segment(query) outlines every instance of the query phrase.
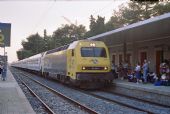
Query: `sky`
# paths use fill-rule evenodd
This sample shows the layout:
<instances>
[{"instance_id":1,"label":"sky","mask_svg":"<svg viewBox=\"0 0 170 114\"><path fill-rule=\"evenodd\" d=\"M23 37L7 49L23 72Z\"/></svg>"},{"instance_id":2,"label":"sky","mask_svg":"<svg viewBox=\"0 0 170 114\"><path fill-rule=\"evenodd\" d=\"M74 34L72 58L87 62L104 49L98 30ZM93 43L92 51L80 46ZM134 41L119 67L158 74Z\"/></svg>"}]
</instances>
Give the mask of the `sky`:
<instances>
[{"instance_id":1,"label":"sky","mask_svg":"<svg viewBox=\"0 0 170 114\"><path fill-rule=\"evenodd\" d=\"M121 3L125 3L129 0L53 0L22 0L0 0L0 22L3 23L11 23L11 45L10 47L6 47L7 57L8 55L8 62L18 61L16 51L22 48L21 42L26 39L29 35L34 34L38 32L41 35L43 35L43 30L46 29L47 31L47 35L52 35L53 32L63 24L71 24L63 18L64 17L71 21L70 22L74 24L77 22L78 25L83 24L88 30L89 23L89 19L90 15L94 15L96 18L98 14L99 15L103 17L105 17L105 22L107 22L113 13L113 10L117 10L119 5L123 4ZM0 55L4 55L4 49L0 47Z\"/></svg>"}]
</instances>

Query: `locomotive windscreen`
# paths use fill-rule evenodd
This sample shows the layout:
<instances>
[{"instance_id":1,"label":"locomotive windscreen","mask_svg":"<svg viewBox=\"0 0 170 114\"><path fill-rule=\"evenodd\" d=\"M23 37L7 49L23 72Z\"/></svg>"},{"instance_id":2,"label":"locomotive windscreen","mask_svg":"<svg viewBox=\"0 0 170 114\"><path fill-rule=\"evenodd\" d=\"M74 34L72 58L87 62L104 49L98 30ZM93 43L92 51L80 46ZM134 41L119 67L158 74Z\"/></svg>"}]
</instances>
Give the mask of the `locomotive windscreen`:
<instances>
[{"instance_id":1,"label":"locomotive windscreen","mask_svg":"<svg viewBox=\"0 0 170 114\"><path fill-rule=\"evenodd\" d=\"M105 57L106 58L107 57L105 48L101 47L82 47L81 50L81 56L84 57Z\"/></svg>"}]
</instances>

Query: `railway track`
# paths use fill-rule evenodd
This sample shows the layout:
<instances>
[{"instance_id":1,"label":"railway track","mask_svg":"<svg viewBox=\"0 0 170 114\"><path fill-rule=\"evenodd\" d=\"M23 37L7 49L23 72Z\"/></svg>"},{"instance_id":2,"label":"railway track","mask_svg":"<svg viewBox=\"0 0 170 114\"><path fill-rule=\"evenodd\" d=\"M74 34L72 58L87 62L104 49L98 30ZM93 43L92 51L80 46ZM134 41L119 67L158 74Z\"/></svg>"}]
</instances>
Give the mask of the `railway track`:
<instances>
[{"instance_id":1,"label":"railway track","mask_svg":"<svg viewBox=\"0 0 170 114\"><path fill-rule=\"evenodd\" d=\"M112 93L105 91L101 90L99 91L95 91L91 92L77 89L80 91L84 92L84 93L95 97L101 99L105 100L109 102L116 103L123 106L137 110L144 112L146 112L148 114L159 114L163 113L164 114L169 114L170 110L170 107L166 105L163 105L155 103L152 104L152 102L146 101L144 100L131 97L124 95L126 96L119 94L118 94L111 92ZM109 97L108 98L107 94L110 94L110 96L119 96L119 98L122 97L126 99L128 99L131 101L126 102L117 98L118 99ZM149 109L149 108L140 107L142 106L138 105L140 106L136 105L135 106L136 102L140 102L139 104L141 103L145 105L149 105L147 106L152 108ZM130 102L134 102L134 104L130 103ZM165 110L167 111L162 111L162 113L161 110ZM105 92L105 96L104 94Z\"/></svg>"},{"instance_id":2,"label":"railway track","mask_svg":"<svg viewBox=\"0 0 170 114\"><path fill-rule=\"evenodd\" d=\"M111 93L109 94L111 94L120 96L125 97L129 99L140 101L150 104L162 107L169 108L170 110L170 106L158 103L149 101L147 100L142 99L130 96L123 94L118 93L111 91L103 89L103 90L100 91Z\"/></svg>"},{"instance_id":3,"label":"railway track","mask_svg":"<svg viewBox=\"0 0 170 114\"><path fill-rule=\"evenodd\" d=\"M76 106L78 107L76 108L80 108L86 112L92 114L99 114L97 112L92 109L91 109L88 107L82 104L81 104L73 99L72 99L57 91L52 88L48 87L47 85L43 84L40 82L31 78L27 75L22 73L22 75L26 76L26 77L40 85L52 92L58 96L59 96L71 103L72 103ZM52 109L49 108L48 105L47 105L42 101L44 100L42 100L37 96L39 95L36 95L28 86L29 85L27 85L21 80L24 85L26 85L33 94L35 94L36 97L40 100L49 111L50 113L55 114L52 110Z\"/></svg>"},{"instance_id":4,"label":"railway track","mask_svg":"<svg viewBox=\"0 0 170 114\"><path fill-rule=\"evenodd\" d=\"M102 99L101 100L109 102L109 103L114 105L117 104L121 106L126 107L124 110L126 110L126 108L132 109L134 110L138 110L136 111L145 113L150 114L155 114L153 113L160 114L169 114L168 111L170 112L170 110L167 111L168 107L164 107L159 105L153 104L147 104L147 102L145 102L135 99L126 97L126 99L130 99L126 101L128 101L128 102L121 100L123 96L119 96L119 98L115 99L114 99L107 97L107 94L106 97L103 93L109 93L107 92L102 90L99 92L104 92L99 94L96 93L99 91L86 91L75 88L71 88L69 87L71 89L75 91L75 90L83 93L89 96L91 96L98 99ZM141 105L147 105L147 106L151 108L149 109L147 108L146 110L145 107L141 107ZM30 77L31 77L29 73L27 76ZM142 102L143 103L138 103L138 102ZM50 81L54 83L56 82ZM68 86L64 86L66 87L68 88ZM112 96L114 95L112 92ZM35 82L37 80L36 78ZM111 94L110 91L109 94ZM24 74L25 76L25 71ZM129 103L130 102L132 103ZM163 111L160 111L161 110Z\"/></svg>"},{"instance_id":5,"label":"railway track","mask_svg":"<svg viewBox=\"0 0 170 114\"><path fill-rule=\"evenodd\" d=\"M116 103L123 106L134 109L139 111L146 112L148 114L155 114L153 112L142 109L128 104L129 103L124 103L117 100L110 99L106 97L104 97L100 95L99 95L89 92L84 91L80 90L83 92L87 94L95 97L101 99L105 100L112 103Z\"/></svg>"},{"instance_id":6,"label":"railway track","mask_svg":"<svg viewBox=\"0 0 170 114\"><path fill-rule=\"evenodd\" d=\"M19 77L19 79L24 86L25 84L25 88L26 86L27 88L30 92L30 93L36 97L43 105L43 108L44 106L46 110L45 111L49 114L57 114L55 113L54 113L52 109L38 96L25 82L21 79Z\"/></svg>"},{"instance_id":7,"label":"railway track","mask_svg":"<svg viewBox=\"0 0 170 114\"><path fill-rule=\"evenodd\" d=\"M53 88L53 89L57 89L56 88L51 86L52 84L50 83L55 83L56 87L60 88L60 86L63 86L62 88L67 89L62 91L60 91L60 92L65 94L66 96L75 100L86 106L87 106L94 110L98 113L103 114L101 113L114 114L120 114L124 113L131 114L141 113L142 114L147 114L145 113L131 108L125 107L116 103L114 104L108 103L108 101L89 95L83 93L74 89L64 85L64 86L62 84L57 84L56 82L49 80L48 81L46 79L39 77L36 76L29 73L23 72L22 76L23 75L27 74L27 76L35 79L36 82L38 79L41 83L45 83L44 82L49 86ZM70 91L72 92L68 94L68 93L69 92L65 93L67 90L68 89L72 90ZM86 98L87 96L91 98ZM72 94L74 95L69 95ZM85 102L86 100L86 104ZM99 108L96 108L97 107ZM46 82L47 81L47 83Z\"/></svg>"}]
</instances>

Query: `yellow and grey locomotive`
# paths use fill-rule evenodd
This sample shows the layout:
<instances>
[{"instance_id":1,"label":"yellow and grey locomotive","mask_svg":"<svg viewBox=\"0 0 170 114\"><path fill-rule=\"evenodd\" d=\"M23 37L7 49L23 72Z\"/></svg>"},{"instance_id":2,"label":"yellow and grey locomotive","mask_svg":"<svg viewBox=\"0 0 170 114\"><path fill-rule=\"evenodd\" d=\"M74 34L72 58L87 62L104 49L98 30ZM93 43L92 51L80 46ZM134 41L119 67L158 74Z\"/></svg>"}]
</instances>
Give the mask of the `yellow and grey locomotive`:
<instances>
[{"instance_id":1,"label":"yellow and grey locomotive","mask_svg":"<svg viewBox=\"0 0 170 114\"><path fill-rule=\"evenodd\" d=\"M17 62L12 65L13 66L22 68L32 70L39 72L48 77L50 77L61 81L67 83L73 84L80 87L87 88L96 88L111 84L112 80L113 80L113 76L111 72L111 68L108 50L106 46L103 42L99 41L79 40L81 41L74 41L73 43L51 50L45 52L31 57Z\"/></svg>"}]
</instances>

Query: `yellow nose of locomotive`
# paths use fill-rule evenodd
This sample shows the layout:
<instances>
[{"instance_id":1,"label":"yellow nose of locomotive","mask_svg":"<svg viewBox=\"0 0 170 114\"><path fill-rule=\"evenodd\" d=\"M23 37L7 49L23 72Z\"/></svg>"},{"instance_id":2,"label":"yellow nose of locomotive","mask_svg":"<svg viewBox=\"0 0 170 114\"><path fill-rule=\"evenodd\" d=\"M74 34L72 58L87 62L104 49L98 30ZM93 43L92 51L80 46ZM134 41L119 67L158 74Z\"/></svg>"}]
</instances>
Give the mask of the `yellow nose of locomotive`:
<instances>
[{"instance_id":1,"label":"yellow nose of locomotive","mask_svg":"<svg viewBox=\"0 0 170 114\"><path fill-rule=\"evenodd\" d=\"M79 62L78 69L79 70L82 72L109 72L110 70L110 64L109 64L107 59L105 59L99 58L101 59L97 58L85 58L87 59L83 59Z\"/></svg>"}]
</instances>

